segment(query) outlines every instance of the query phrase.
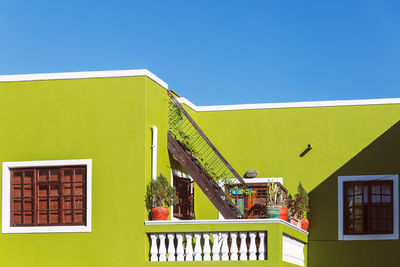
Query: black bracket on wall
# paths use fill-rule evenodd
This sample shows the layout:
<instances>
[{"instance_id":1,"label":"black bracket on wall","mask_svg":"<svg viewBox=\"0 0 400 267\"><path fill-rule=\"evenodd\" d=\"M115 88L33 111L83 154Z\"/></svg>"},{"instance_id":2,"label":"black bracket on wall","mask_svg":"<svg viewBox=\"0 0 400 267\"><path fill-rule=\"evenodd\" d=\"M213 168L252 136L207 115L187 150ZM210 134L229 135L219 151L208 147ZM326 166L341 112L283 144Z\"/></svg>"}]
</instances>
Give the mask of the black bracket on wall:
<instances>
[{"instance_id":1,"label":"black bracket on wall","mask_svg":"<svg viewBox=\"0 0 400 267\"><path fill-rule=\"evenodd\" d=\"M307 148L300 154L300 157L302 157L309 152L312 148L311 144L308 144Z\"/></svg>"}]
</instances>

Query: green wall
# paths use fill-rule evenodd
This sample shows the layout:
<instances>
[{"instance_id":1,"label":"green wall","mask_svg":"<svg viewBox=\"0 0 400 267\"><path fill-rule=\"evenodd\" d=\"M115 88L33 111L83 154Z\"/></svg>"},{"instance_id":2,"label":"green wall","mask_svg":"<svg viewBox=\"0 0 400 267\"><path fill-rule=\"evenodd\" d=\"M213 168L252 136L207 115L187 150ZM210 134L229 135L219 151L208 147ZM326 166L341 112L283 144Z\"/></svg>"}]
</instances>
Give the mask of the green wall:
<instances>
[{"instance_id":1,"label":"green wall","mask_svg":"<svg viewBox=\"0 0 400 267\"><path fill-rule=\"evenodd\" d=\"M310 221L309 266L318 266L356 266L371 266L381 258L389 266L399 266L393 252L400 249L400 241L338 241L337 226L337 175L384 174L400 174L400 164L398 154L400 150L400 104L382 105L302 108L247 110L235 111L198 112L198 122L200 126L232 166L242 175L248 170L253 169L258 171L258 177L283 177L285 185L291 193L295 191L299 180L310 193L311 211L309 215ZM214 212L204 208L200 217L215 217ZM313 148L303 157L299 156L306 148L309 143ZM197 196L198 200L203 196Z\"/></svg>"},{"instance_id":2,"label":"green wall","mask_svg":"<svg viewBox=\"0 0 400 267\"><path fill-rule=\"evenodd\" d=\"M145 185L150 176L150 149L151 135L149 127L160 122L159 117L167 114L162 106L166 99L158 96L166 91L146 77L128 77L124 78L106 78L0 83L0 114L3 127L0 133L0 161L60 160L65 159L93 159L93 172L92 233L72 233L0 234L0 266L69 266L136 266L138 262L144 262L145 231L143 223L145 219L144 192ZM160 154L160 171L166 171L166 151ZM165 132L165 117L162 125L158 125L160 132ZM166 150L166 141L162 139L158 145Z\"/></svg>"}]
</instances>

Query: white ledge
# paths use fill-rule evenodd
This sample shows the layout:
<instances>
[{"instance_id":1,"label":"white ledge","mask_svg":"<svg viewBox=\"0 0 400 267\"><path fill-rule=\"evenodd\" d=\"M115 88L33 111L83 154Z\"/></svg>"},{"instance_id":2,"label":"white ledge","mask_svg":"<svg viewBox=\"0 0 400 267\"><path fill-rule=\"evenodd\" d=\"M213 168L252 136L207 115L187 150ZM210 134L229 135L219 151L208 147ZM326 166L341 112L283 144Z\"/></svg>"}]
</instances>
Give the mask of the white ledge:
<instances>
[{"instance_id":1,"label":"white ledge","mask_svg":"<svg viewBox=\"0 0 400 267\"><path fill-rule=\"evenodd\" d=\"M0 82L14 82L27 81L50 80L80 79L99 78L124 77L132 77L145 76L151 79L158 84L168 90L168 84L163 81L147 69L137 69L135 70L124 70L102 71L73 72L57 73L28 74L16 75L0 75Z\"/></svg>"},{"instance_id":2,"label":"white ledge","mask_svg":"<svg viewBox=\"0 0 400 267\"><path fill-rule=\"evenodd\" d=\"M304 234L308 235L309 233L298 227L293 225L288 222L281 219L227 219L223 220L186 220L168 221L170 220L162 221L144 221L145 225L182 225L205 224L250 224L248 223L254 224L254 223L258 224L277 223L281 223L294 229Z\"/></svg>"},{"instance_id":3,"label":"white ledge","mask_svg":"<svg viewBox=\"0 0 400 267\"><path fill-rule=\"evenodd\" d=\"M184 97L181 97L176 99L181 103L186 105L195 111L199 112L216 111L226 111L241 110L264 109L271 109L294 108L301 108L324 107L351 106L370 105L396 104L400 104L400 98L390 98L374 99L352 100L345 100L323 101L296 102L278 103L272 103L250 104L227 105L205 106L197 106Z\"/></svg>"}]
</instances>

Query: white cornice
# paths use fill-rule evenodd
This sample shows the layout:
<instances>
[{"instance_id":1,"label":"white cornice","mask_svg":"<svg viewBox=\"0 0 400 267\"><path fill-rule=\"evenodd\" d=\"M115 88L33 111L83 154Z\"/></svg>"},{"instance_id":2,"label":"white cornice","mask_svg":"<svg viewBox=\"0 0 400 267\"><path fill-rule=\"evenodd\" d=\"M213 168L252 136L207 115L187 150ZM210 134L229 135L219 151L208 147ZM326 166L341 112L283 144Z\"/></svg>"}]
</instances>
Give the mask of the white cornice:
<instances>
[{"instance_id":1,"label":"white cornice","mask_svg":"<svg viewBox=\"0 0 400 267\"><path fill-rule=\"evenodd\" d=\"M0 75L0 82L12 82L27 81L50 80L78 79L100 78L123 77L130 77L145 76L151 79L158 84L168 90L168 84L163 81L155 75L146 69L137 69L135 70L124 70L102 71L74 72L58 73L29 74L17 75Z\"/></svg>"},{"instance_id":2,"label":"white cornice","mask_svg":"<svg viewBox=\"0 0 400 267\"><path fill-rule=\"evenodd\" d=\"M294 108L300 108L323 107L348 106L369 105L396 104L400 104L400 98L388 98L376 99L354 100L347 100L325 101L296 102L280 103L249 104L229 105L207 106L197 106L184 97L176 98L181 103L186 105L197 112L218 111L248 110L255 109L271 109Z\"/></svg>"}]
</instances>

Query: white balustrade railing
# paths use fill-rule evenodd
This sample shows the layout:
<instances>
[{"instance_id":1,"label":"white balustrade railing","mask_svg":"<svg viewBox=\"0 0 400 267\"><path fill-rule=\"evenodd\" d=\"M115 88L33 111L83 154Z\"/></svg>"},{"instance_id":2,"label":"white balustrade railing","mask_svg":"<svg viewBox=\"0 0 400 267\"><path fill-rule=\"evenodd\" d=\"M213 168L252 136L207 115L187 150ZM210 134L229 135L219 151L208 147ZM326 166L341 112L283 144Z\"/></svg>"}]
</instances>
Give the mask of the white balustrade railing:
<instances>
[{"instance_id":1,"label":"white balustrade railing","mask_svg":"<svg viewBox=\"0 0 400 267\"><path fill-rule=\"evenodd\" d=\"M265 260L265 251L266 233L261 231L255 232L219 232L171 233L149 233L151 245L150 246L150 261L230 261Z\"/></svg>"},{"instance_id":2,"label":"white balustrade railing","mask_svg":"<svg viewBox=\"0 0 400 267\"><path fill-rule=\"evenodd\" d=\"M294 264L300 266L305 266L305 262L304 249L305 244L289 236L285 235L283 235L282 240L282 260L286 262Z\"/></svg>"}]
</instances>

